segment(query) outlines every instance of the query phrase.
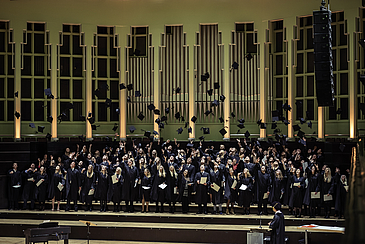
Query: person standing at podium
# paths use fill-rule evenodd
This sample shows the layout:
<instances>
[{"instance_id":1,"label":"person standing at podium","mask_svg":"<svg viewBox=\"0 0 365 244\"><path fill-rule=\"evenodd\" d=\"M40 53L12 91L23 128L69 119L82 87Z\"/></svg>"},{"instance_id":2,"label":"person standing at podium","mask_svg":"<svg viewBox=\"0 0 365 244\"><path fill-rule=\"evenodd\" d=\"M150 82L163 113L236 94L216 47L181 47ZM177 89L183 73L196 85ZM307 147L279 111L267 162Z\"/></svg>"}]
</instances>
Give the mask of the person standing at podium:
<instances>
[{"instance_id":1,"label":"person standing at podium","mask_svg":"<svg viewBox=\"0 0 365 244\"><path fill-rule=\"evenodd\" d=\"M285 230L284 215L281 211L281 204L278 202L274 202L273 205L274 216L273 220L268 223L270 229L271 228L272 229L270 243L273 244L284 244L285 242Z\"/></svg>"}]
</instances>

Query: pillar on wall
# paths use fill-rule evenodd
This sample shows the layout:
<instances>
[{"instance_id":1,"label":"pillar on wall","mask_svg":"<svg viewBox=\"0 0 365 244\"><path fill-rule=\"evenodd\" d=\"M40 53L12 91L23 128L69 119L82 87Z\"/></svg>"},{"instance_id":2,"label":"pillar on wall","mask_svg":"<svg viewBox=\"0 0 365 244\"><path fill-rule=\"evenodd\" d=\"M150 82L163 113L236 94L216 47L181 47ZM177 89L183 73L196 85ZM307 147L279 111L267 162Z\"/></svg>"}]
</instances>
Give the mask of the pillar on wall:
<instances>
[{"instance_id":1,"label":"pillar on wall","mask_svg":"<svg viewBox=\"0 0 365 244\"><path fill-rule=\"evenodd\" d=\"M260 62L259 60L260 90L260 118L262 121L262 123L267 123L268 95L268 76L269 68L268 63L269 60L268 55L269 51L267 49L267 42L266 44L267 39L266 35L268 26L268 21L263 21L260 23L258 23L258 32L259 48ZM266 129L260 129L260 138L262 139L266 138Z\"/></svg>"},{"instance_id":2,"label":"pillar on wall","mask_svg":"<svg viewBox=\"0 0 365 244\"><path fill-rule=\"evenodd\" d=\"M287 55L288 77L288 105L292 108L294 108L292 110L288 112L288 120L291 124L287 126L288 130L287 134L289 139L294 137L293 125L295 121L294 113L295 103L295 96L294 92L295 82L295 65L294 61L296 53L295 52L296 40L295 42L296 37L296 33L294 33L294 28L293 28L296 24L296 18L294 17L290 17L292 18L284 19L284 25L286 28L286 38L285 36L287 43L287 51L286 49Z\"/></svg>"},{"instance_id":3,"label":"pillar on wall","mask_svg":"<svg viewBox=\"0 0 365 244\"><path fill-rule=\"evenodd\" d=\"M51 92L56 98L58 93L57 78L57 51L59 40L59 30L63 29L62 28L62 25L49 22L51 23L47 23L47 28L50 32L50 37L51 59L51 79L50 84ZM55 99L51 99L50 102L51 106L50 110L51 112L50 116L52 116L53 120L51 124L51 133L52 137L51 140L53 141L57 141L58 139L57 122L57 100Z\"/></svg>"},{"instance_id":4,"label":"pillar on wall","mask_svg":"<svg viewBox=\"0 0 365 244\"><path fill-rule=\"evenodd\" d=\"M349 77L348 81L349 99L349 125L350 139L355 139L357 136L357 114L358 110L357 106L357 63L359 62L358 58L359 46L357 39L360 29L356 30L357 26L360 28L360 23L358 24L355 22L360 21L354 16L359 16L356 8L345 11L345 17L347 20L347 29L348 41L348 57Z\"/></svg>"},{"instance_id":5,"label":"pillar on wall","mask_svg":"<svg viewBox=\"0 0 365 244\"><path fill-rule=\"evenodd\" d=\"M93 94L92 87L92 45L94 45L93 41L94 39L94 33L96 30L96 26L94 25L89 25L83 24L82 26L82 30L85 34L84 33L85 40L85 44L86 46L84 56L85 54L87 58L85 59L86 63L85 80L86 80L85 85L85 109L86 115L87 117L90 111L92 114L92 98ZM86 119L86 139L87 141L91 141L93 140L91 124ZM93 113L92 116L96 116Z\"/></svg>"},{"instance_id":6,"label":"pillar on wall","mask_svg":"<svg viewBox=\"0 0 365 244\"><path fill-rule=\"evenodd\" d=\"M318 139L322 140L323 139L325 138L325 107L318 107Z\"/></svg>"},{"instance_id":7,"label":"pillar on wall","mask_svg":"<svg viewBox=\"0 0 365 244\"><path fill-rule=\"evenodd\" d=\"M194 52L196 40L195 41L196 35L196 26L195 24L193 25L184 25L184 31L188 33L187 36L187 43L189 52L188 53L189 60L188 61L188 73L189 91L188 96L189 106L188 104L189 112L189 117L188 119L189 123L189 127L191 127L192 131L189 135L189 140L195 140L195 123L191 121L192 116L196 116L195 111L196 113L195 92L195 82L196 66L195 68L196 62Z\"/></svg>"},{"instance_id":8,"label":"pillar on wall","mask_svg":"<svg viewBox=\"0 0 365 244\"><path fill-rule=\"evenodd\" d=\"M221 23L223 24L219 24L219 29L222 30L223 34L222 33L223 38L222 42L224 53L223 59L224 61L224 65L223 67L224 71L223 90L223 94L226 98L223 104L224 104L223 110L224 116L224 126L227 132L224 136L223 140L225 141L229 141L230 139L230 121L231 123L230 116L230 70L230 48L231 30L234 29L234 23Z\"/></svg>"},{"instance_id":9,"label":"pillar on wall","mask_svg":"<svg viewBox=\"0 0 365 244\"><path fill-rule=\"evenodd\" d=\"M22 118L21 113L22 115L21 108L21 96L22 98L21 89L21 61L22 57L21 52L21 44L23 41L23 31L26 27L26 22L23 21L19 22L11 21L10 24L12 29L13 27L13 42L15 42L15 54L14 56L15 60L14 83L14 92L18 92L18 97L14 97L14 113L19 111L20 115L20 118L16 118L14 115L14 140L16 141L20 141L21 139L21 122Z\"/></svg>"},{"instance_id":10,"label":"pillar on wall","mask_svg":"<svg viewBox=\"0 0 365 244\"><path fill-rule=\"evenodd\" d=\"M160 61L159 58L160 57L159 53L160 37L162 32L164 32L164 26L160 26L152 25L153 26L149 26L149 31L150 33L154 33L152 36L152 43L150 44L152 47L153 56L154 60L153 61L154 67L151 67L152 71L153 83L153 103L156 108L160 110L161 106L160 102L161 92L160 75L159 65L158 65ZM160 130L159 125L154 121L159 118L160 115L154 114L153 119L153 125L154 131L158 132L158 135L154 135L155 140L156 139L160 138Z\"/></svg>"},{"instance_id":11,"label":"pillar on wall","mask_svg":"<svg viewBox=\"0 0 365 244\"><path fill-rule=\"evenodd\" d=\"M125 55L126 50L125 48L127 45L127 38L126 38L129 31L129 30L130 29L125 26L117 26L115 29L115 33L119 34L118 35L118 39L119 43L118 47L119 57L119 82L120 84L124 83L126 86L125 73L125 60L126 62ZM119 136L120 140L125 141L127 138L127 89L122 89L124 90L119 90Z\"/></svg>"}]
</instances>

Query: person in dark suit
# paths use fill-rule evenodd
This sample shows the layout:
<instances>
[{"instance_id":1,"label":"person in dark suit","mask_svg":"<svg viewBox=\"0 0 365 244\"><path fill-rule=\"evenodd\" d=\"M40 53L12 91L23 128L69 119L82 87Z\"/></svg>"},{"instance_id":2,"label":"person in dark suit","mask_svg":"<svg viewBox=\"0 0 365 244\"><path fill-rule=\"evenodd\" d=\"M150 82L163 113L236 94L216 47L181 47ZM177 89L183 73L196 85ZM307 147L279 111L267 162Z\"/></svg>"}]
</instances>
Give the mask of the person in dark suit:
<instances>
[{"instance_id":1,"label":"person in dark suit","mask_svg":"<svg viewBox=\"0 0 365 244\"><path fill-rule=\"evenodd\" d=\"M48 180L48 176L46 172L45 167L42 165L40 168L39 173L38 171L35 175L36 184L41 184L38 186L36 186L35 191L36 197L39 202L39 210L43 211L44 209L45 211L45 201L47 198Z\"/></svg>"},{"instance_id":2,"label":"person in dark suit","mask_svg":"<svg viewBox=\"0 0 365 244\"><path fill-rule=\"evenodd\" d=\"M122 199L125 200L126 204L126 211L129 212L134 212L133 201L135 200L136 192L136 188L139 178L137 166L136 168L133 164L133 163L132 159L128 159L128 164L125 163L125 160L122 164L122 170L124 181L122 189Z\"/></svg>"},{"instance_id":3,"label":"person in dark suit","mask_svg":"<svg viewBox=\"0 0 365 244\"><path fill-rule=\"evenodd\" d=\"M25 210L27 207L27 201L30 200L31 202L30 210L32 210L34 209L35 197L36 177L35 173L37 172L37 168L36 168L34 163L32 163L29 169L25 170L23 173L23 177L25 178L25 182L22 197L24 202L23 206L23 210Z\"/></svg>"},{"instance_id":4,"label":"person in dark suit","mask_svg":"<svg viewBox=\"0 0 365 244\"><path fill-rule=\"evenodd\" d=\"M196 193L196 202L198 205L198 214L202 214L204 210L204 214L207 214L207 201L208 187L210 184L210 175L206 172L205 171L205 166L202 164L200 167L200 171L195 175ZM205 183L202 183L202 178L205 178Z\"/></svg>"},{"instance_id":5,"label":"person in dark suit","mask_svg":"<svg viewBox=\"0 0 365 244\"><path fill-rule=\"evenodd\" d=\"M107 210L107 194L110 186L109 185L110 177L108 173L107 168L104 164L101 168L101 171L97 173L97 181L96 192L95 194L98 199L100 199L100 212L106 212Z\"/></svg>"},{"instance_id":6,"label":"person in dark suit","mask_svg":"<svg viewBox=\"0 0 365 244\"><path fill-rule=\"evenodd\" d=\"M62 198L62 190L58 187L59 185L65 186L65 180L61 170L61 166L57 165L49 187L49 194L48 196L51 200L52 198L52 211L54 211L54 206L55 200L56 200L58 204L57 211L60 211L60 201Z\"/></svg>"},{"instance_id":7,"label":"person in dark suit","mask_svg":"<svg viewBox=\"0 0 365 244\"><path fill-rule=\"evenodd\" d=\"M281 211L281 204L278 202L274 202L273 205L274 216L273 220L268 223L270 229L271 228L272 229L271 234L271 244L284 244L285 242L285 230L284 215Z\"/></svg>"},{"instance_id":8,"label":"person in dark suit","mask_svg":"<svg viewBox=\"0 0 365 244\"><path fill-rule=\"evenodd\" d=\"M82 190L81 189L81 181L80 174L79 170L75 168L75 162L70 163L70 167L67 171L66 180L66 198L67 200L66 211L69 211L70 207L70 202L73 201L74 205L74 211L78 211L77 201L78 195L78 191Z\"/></svg>"},{"instance_id":9,"label":"person in dark suit","mask_svg":"<svg viewBox=\"0 0 365 244\"><path fill-rule=\"evenodd\" d=\"M20 171L18 171L18 165L17 163L13 163L13 167L12 169L8 171L9 181L8 187L9 191L8 190L9 198L9 210L13 210L11 209L17 210L18 208L18 203L20 192L21 185L22 181L22 176Z\"/></svg>"}]
</instances>

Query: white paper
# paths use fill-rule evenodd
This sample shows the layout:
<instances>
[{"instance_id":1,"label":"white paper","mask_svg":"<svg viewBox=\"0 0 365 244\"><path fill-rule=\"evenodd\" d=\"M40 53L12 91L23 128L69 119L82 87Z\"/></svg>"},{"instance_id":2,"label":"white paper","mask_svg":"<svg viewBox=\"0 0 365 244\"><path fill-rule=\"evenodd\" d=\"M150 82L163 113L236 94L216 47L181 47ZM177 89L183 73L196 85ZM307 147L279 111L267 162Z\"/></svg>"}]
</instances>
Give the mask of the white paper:
<instances>
[{"instance_id":1,"label":"white paper","mask_svg":"<svg viewBox=\"0 0 365 244\"><path fill-rule=\"evenodd\" d=\"M232 189L236 187L237 185L237 181L235 179L231 187Z\"/></svg>"},{"instance_id":2,"label":"white paper","mask_svg":"<svg viewBox=\"0 0 365 244\"><path fill-rule=\"evenodd\" d=\"M38 187L42 184L44 180L42 179L40 180L36 183L36 186Z\"/></svg>"},{"instance_id":3,"label":"white paper","mask_svg":"<svg viewBox=\"0 0 365 244\"><path fill-rule=\"evenodd\" d=\"M327 196L327 195L322 196L324 197L324 201L329 201L333 200L332 195Z\"/></svg>"},{"instance_id":4,"label":"white paper","mask_svg":"<svg viewBox=\"0 0 365 244\"><path fill-rule=\"evenodd\" d=\"M320 197L320 192L316 192L318 193L316 195L315 192L311 192L311 199L319 199Z\"/></svg>"},{"instance_id":5,"label":"white paper","mask_svg":"<svg viewBox=\"0 0 365 244\"><path fill-rule=\"evenodd\" d=\"M205 184L207 180L207 177L201 177L200 182L200 184Z\"/></svg>"},{"instance_id":6,"label":"white paper","mask_svg":"<svg viewBox=\"0 0 365 244\"><path fill-rule=\"evenodd\" d=\"M175 196L177 194L178 194L177 188L175 186L174 191Z\"/></svg>"},{"instance_id":7,"label":"white paper","mask_svg":"<svg viewBox=\"0 0 365 244\"><path fill-rule=\"evenodd\" d=\"M238 189L241 190L245 191L247 189L247 185L242 184L240 188Z\"/></svg>"},{"instance_id":8,"label":"white paper","mask_svg":"<svg viewBox=\"0 0 365 244\"><path fill-rule=\"evenodd\" d=\"M141 187L145 190L149 190L151 188L147 186L143 186Z\"/></svg>"},{"instance_id":9,"label":"white paper","mask_svg":"<svg viewBox=\"0 0 365 244\"><path fill-rule=\"evenodd\" d=\"M20 188L22 186L20 185L14 185L13 188Z\"/></svg>"},{"instance_id":10,"label":"white paper","mask_svg":"<svg viewBox=\"0 0 365 244\"><path fill-rule=\"evenodd\" d=\"M88 195L91 196L89 195L94 195L94 189L90 189Z\"/></svg>"},{"instance_id":11,"label":"white paper","mask_svg":"<svg viewBox=\"0 0 365 244\"><path fill-rule=\"evenodd\" d=\"M162 190L166 188L168 186L164 183L163 183L159 185L159 188L163 189Z\"/></svg>"},{"instance_id":12,"label":"white paper","mask_svg":"<svg viewBox=\"0 0 365 244\"><path fill-rule=\"evenodd\" d=\"M34 180L33 177L32 178L28 178L27 181L33 181Z\"/></svg>"},{"instance_id":13,"label":"white paper","mask_svg":"<svg viewBox=\"0 0 365 244\"><path fill-rule=\"evenodd\" d=\"M348 191L349 187L350 186L344 186L345 190Z\"/></svg>"},{"instance_id":14,"label":"white paper","mask_svg":"<svg viewBox=\"0 0 365 244\"><path fill-rule=\"evenodd\" d=\"M267 199L269 196L269 194L268 193L264 193L263 199Z\"/></svg>"},{"instance_id":15,"label":"white paper","mask_svg":"<svg viewBox=\"0 0 365 244\"><path fill-rule=\"evenodd\" d=\"M112 175L111 179L112 177L112 183L114 184L118 182L117 175L115 174L113 175Z\"/></svg>"},{"instance_id":16,"label":"white paper","mask_svg":"<svg viewBox=\"0 0 365 244\"><path fill-rule=\"evenodd\" d=\"M60 182L59 182L58 186L57 186L60 192L61 191L62 191L64 187Z\"/></svg>"},{"instance_id":17,"label":"white paper","mask_svg":"<svg viewBox=\"0 0 365 244\"><path fill-rule=\"evenodd\" d=\"M217 192L221 189L220 188L216 183L213 183L213 185L212 189Z\"/></svg>"},{"instance_id":18,"label":"white paper","mask_svg":"<svg viewBox=\"0 0 365 244\"><path fill-rule=\"evenodd\" d=\"M296 182L298 183L295 183L292 185L297 187L300 186L300 182Z\"/></svg>"}]
</instances>

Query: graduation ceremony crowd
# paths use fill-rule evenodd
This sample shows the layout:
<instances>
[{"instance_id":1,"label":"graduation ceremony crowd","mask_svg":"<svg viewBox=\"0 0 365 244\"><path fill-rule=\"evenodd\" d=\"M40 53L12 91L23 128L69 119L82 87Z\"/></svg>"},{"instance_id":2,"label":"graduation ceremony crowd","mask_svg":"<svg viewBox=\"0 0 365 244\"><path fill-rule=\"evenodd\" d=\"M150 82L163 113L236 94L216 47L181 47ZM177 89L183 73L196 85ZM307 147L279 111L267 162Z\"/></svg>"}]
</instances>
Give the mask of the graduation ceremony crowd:
<instances>
[{"instance_id":1,"label":"graduation ceremony crowd","mask_svg":"<svg viewBox=\"0 0 365 244\"><path fill-rule=\"evenodd\" d=\"M194 202L198 205L198 214L208 214L207 203L213 203L213 214L235 214L235 207L240 206L243 210L243 214L250 214L252 204L258 204L257 214L268 215L267 204L279 202L289 207L289 214L298 217L306 216L313 217L318 216L343 218L346 200L348 171L341 172L339 168L324 160L323 152L319 147L307 148L304 138L294 151L281 144L269 143L264 148L259 141L245 139L238 140L234 147L227 148L222 144L217 148L206 146L205 142L188 143L186 147L181 147L177 141L157 142L153 143L121 142L114 141L113 146L94 151L92 145L79 147L73 150L66 148L64 154L56 158L47 154L35 163L31 163L28 169L20 172L16 163L8 172L9 182L9 209L27 209L30 200L30 209L34 209L37 201L41 210L45 210L45 201L52 200L52 211L60 210L60 201L67 201L65 210L78 210L81 204L86 211L92 211L95 203L100 201L100 211L134 212L134 202L142 202L142 212L149 212L149 203L155 203L157 212L164 212L167 205L170 213L176 212L175 203L182 203L182 213L188 213L190 204ZM108 202L113 203L113 207L108 209ZM18 206L18 201L23 201L23 206ZM121 205L121 201L125 201L125 207Z\"/></svg>"}]
</instances>

